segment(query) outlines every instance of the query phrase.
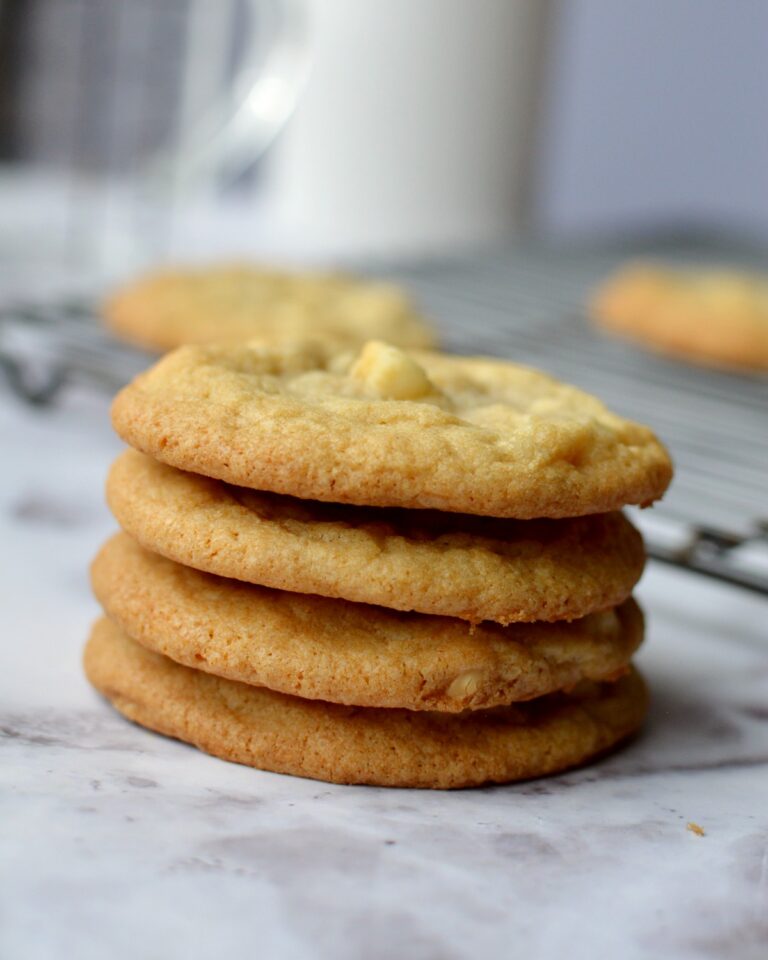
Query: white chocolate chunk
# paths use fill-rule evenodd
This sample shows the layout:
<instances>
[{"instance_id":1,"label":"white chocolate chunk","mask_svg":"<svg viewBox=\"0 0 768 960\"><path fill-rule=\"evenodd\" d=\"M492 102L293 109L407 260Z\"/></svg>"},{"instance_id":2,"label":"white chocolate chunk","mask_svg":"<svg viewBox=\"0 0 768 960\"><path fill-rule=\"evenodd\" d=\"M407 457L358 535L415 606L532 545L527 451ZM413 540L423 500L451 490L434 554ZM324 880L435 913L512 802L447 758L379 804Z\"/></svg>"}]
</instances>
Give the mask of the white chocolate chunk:
<instances>
[{"instance_id":1,"label":"white chocolate chunk","mask_svg":"<svg viewBox=\"0 0 768 960\"><path fill-rule=\"evenodd\" d=\"M422 367L403 352L396 348L380 341L368 341L349 370L349 377L363 384L368 391L382 398L400 400L416 400L439 392L429 379Z\"/></svg>"},{"instance_id":2,"label":"white chocolate chunk","mask_svg":"<svg viewBox=\"0 0 768 960\"><path fill-rule=\"evenodd\" d=\"M463 672L453 680L448 688L447 693L450 698L462 701L467 700L474 696L477 692L483 679L481 671L474 669Z\"/></svg>"}]
</instances>

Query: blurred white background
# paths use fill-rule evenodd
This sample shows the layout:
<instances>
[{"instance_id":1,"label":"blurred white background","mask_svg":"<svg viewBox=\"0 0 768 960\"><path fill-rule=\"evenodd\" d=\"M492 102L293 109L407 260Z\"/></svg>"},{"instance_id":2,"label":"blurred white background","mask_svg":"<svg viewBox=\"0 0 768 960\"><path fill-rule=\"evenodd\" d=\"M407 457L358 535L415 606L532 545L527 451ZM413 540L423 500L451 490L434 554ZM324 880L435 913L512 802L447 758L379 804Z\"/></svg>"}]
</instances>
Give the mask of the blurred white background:
<instances>
[{"instance_id":1,"label":"blurred white background","mask_svg":"<svg viewBox=\"0 0 768 960\"><path fill-rule=\"evenodd\" d=\"M768 85L768 4L760 0L474 0L359 0L164 0L0 0L0 264L60 256L125 269L150 260L253 254L277 258L358 259L371 255L403 257L495 243L510 234L531 233L571 240L668 232L768 238L768 134L764 116Z\"/></svg>"}]
</instances>

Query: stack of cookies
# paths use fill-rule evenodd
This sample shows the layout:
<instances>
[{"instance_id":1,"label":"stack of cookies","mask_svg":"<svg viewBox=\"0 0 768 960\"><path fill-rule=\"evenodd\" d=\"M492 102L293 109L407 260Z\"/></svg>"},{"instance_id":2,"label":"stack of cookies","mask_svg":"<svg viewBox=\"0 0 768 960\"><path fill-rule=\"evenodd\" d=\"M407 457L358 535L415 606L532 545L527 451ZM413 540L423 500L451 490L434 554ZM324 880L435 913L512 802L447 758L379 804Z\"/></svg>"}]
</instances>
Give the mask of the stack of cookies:
<instances>
[{"instance_id":1,"label":"stack of cookies","mask_svg":"<svg viewBox=\"0 0 768 960\"><path fill-rule=\"evenodd\" d=\"M639 728L647 706L644 684L630 662L643 637L643 618L630 593L645 564L642 540L620 510L624 504L649 504L663 493L672 475L668 454L648 429L612 414L598 400L535 371L506 362L410 352L374 340L355 353L315 344L187 346L173 352L119 394L112 409L115 429L133 447L116 461L108 481L108 501L123 531L103 547L92 568L94 590L107 615L94 628L84 656L88 679L128 718L221 757L265 769L337 782L444 788L537 777L577 765L606 751Z\"/></svg>"}]
</instances>

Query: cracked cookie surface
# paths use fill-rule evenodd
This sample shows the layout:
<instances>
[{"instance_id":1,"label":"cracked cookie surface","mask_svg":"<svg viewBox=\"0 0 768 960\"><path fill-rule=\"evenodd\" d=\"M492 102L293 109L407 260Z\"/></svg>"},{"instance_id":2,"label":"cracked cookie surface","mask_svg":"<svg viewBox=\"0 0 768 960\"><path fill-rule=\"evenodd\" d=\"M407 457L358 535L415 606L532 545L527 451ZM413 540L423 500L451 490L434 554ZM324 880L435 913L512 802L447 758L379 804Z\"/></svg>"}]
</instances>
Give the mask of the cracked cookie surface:
<instances>
[{"instance_id":1,"label":"cracked cookie surface","mask_svg":"<svg viewBox=\"0 0 768 960\"><path fill-rule=\"evenodd\" d=\"M304 499L377 506L416 508L520 519L571 517L617 510L626 504L649 504L662 495L672 477L668 453L648 428L612 414L598 399L537 371L508 362L411 351L406 353L374 340L357 354L318 344L277 348L259 344L179 348L119 393L112 407L113 425L130 445L172 466L250 488L286 494Z\"/></svg>"}]
</instances>

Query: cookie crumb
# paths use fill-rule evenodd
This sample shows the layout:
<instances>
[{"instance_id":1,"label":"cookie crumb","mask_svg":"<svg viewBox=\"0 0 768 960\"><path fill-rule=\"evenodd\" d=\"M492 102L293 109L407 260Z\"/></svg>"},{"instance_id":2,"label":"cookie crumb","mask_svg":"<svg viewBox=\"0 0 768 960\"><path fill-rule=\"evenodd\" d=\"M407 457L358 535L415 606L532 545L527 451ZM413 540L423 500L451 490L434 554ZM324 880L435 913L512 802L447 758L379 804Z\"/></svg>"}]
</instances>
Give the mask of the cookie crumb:
<instances>
[{"instance_id":1,"label":"cookie crumb","mask_svg":"<svg viewBox=\"0 0 768 960\"><path fill-rule=\"evenodd\" d=\"M703 828L698 824L691 821L686 824L686 829L691 832L700 837L704 837L706 834Z\"/></svg>"}]
</instances>

